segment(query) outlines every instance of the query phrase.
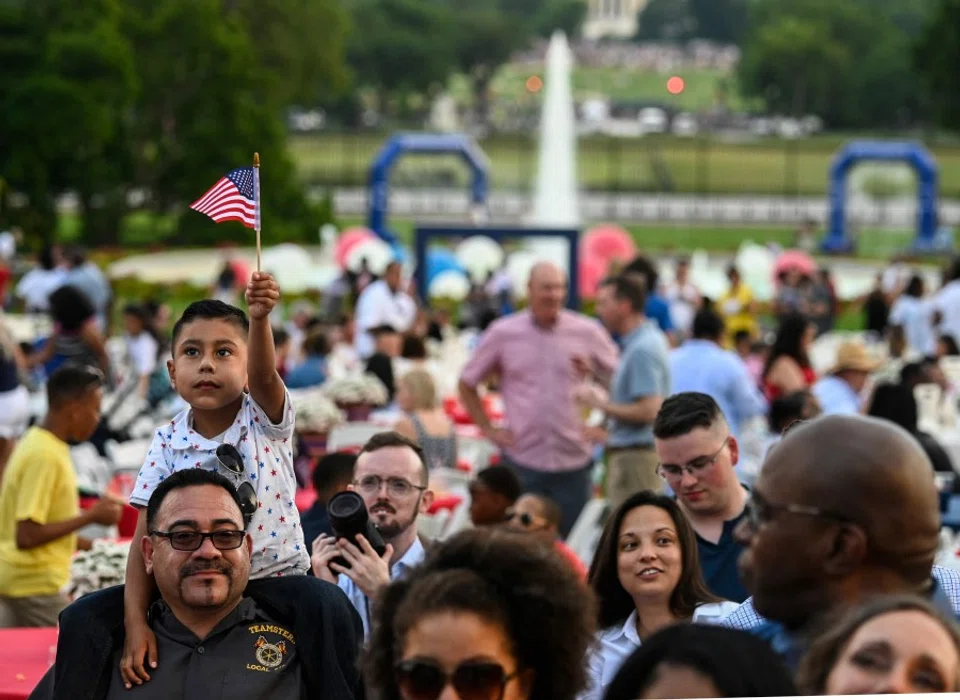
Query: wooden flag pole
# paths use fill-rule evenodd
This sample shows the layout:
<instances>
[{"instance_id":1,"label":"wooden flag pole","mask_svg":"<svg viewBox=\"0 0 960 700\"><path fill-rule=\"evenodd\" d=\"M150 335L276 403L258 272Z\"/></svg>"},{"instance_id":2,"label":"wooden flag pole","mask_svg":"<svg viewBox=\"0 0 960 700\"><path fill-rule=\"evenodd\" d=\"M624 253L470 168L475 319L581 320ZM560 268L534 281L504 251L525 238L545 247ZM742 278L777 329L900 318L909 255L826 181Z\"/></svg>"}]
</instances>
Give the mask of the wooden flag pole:
<instances>
[{"instance_id":1,"label":"wooden flag pole","mask_svg":"<svg viewBox=\"0 0 960 700\"><path fill-rule=\"evenodd\" d=\"M260 165L259 153L255 153L253 158L254 176L255 217L256 246L257 268L258 274L261 270L261 217L260 208L261 204L259 171Z\"/></svg>"}]
</instances>

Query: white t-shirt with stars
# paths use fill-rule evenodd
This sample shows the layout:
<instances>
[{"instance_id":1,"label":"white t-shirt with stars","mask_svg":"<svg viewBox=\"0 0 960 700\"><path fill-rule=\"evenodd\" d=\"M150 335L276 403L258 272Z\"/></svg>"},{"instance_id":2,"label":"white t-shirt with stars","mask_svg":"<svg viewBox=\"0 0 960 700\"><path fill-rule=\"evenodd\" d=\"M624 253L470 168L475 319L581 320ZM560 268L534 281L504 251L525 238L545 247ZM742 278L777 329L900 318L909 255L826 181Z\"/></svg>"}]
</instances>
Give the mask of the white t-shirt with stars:
<instances>
[{"instance_id":1,"label":"white t-shirt with stars","mask_svg":"<svg viewBox=\"0 0 960 700\"><path fill-rule=\"evenodd\" d=\"M219 439L208 440L192 429L191 409L183 410L168 424L158 429L130 497L130 504L145 508L154 489L162 480L176 471L191 468L219 469L215 451L222 442L237 447L247 469L242 479L248 481L256 491L259 503L248 527L254 541L250 575L251 579L307 573L309 563L295 500L296 482L292 450L295 414L288 394L285 399L283 418L280 424L274 425L252 398L247 394L234 422ZM241 479L221 469L221 473L240 487Z\"/></svg>"}]
</instances>

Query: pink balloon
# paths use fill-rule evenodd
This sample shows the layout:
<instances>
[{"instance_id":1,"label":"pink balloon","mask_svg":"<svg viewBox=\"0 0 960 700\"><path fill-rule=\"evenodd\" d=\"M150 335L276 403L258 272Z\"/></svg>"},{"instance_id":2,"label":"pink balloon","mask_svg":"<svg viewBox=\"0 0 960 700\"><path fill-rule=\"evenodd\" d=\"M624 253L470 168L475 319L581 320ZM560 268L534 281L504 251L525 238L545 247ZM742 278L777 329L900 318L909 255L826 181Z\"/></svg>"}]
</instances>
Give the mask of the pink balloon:
<instances>
[{"instance_id":1,"label":"pink balloon","mask_svg":"<svg viewBox=\"0 0 960 700\"><path fill-rule=\"evenodd\" d=\"M344 231L338 238L335 247L334 256L337 264L341 269L345 268L350 251L357 245L371 239L375 238L377 234L365 227L354 227Z\"/></svg>"},{"instance_id":2,"label":"pink balloon","mask_svg":"<svg viewBox=\"0 0 960 700\"><path fill-rule=\"evenodd\" d=\"M784 272L791 270L796 270L802 275L807 276L811 276L817 271L817 263L810 255L803 251L799 250L787 250L780 254L777 258L774 265L774 277L777 278Z\"/></svg>"},{"instance_id":3,"label":"pink balloon","mask_svg":"<svg viewBox=\"0 0 960 700\"><path fill-rule=\"evenodd\" d=\"M608 263L614 260L631 261L636 255L637 250L633 239L629 232L621 227L610 224L604 224L595 227L586 232L581 239L580 246L582 256L587 259L593 259Z\"/></svg>"},{"instance_id":4,"label":"pink balloon","mask_svg":"<svg viewBox=\"0 0 960 700\"><path fill-rule=\"evenodd\" d=\"M578 288L580 299L592 299L595 297L598 285L603 280L607 273L609 265L605 262L599 260L586 257L582 257L578 264Z\"/></svg>"}]
</instances>

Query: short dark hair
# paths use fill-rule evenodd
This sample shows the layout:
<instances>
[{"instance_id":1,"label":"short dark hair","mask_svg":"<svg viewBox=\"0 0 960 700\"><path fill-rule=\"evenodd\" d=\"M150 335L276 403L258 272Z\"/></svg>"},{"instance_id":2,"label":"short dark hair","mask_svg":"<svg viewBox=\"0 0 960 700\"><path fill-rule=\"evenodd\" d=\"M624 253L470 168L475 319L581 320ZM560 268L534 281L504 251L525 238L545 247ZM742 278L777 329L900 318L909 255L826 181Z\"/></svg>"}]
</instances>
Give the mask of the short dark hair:
<instances>
[{"instance_id":1,"label":"short dark hair","mask_svg":"<svg viewBox=\"0 0 960 700\"><path fill-rule=\"evenodd\" d=\"M934 362L929 359L924 359L906 364L901 368L900 375L900 383L912 386L926 380L929 371Z\"/></svg>"},{"instance_id":2,"label":"short dark hair","mask_svg":"<svg viewBox=\"0 0 960 700\"><path fill-rule=\"evenodd\" d=\"M721 316L714 311L706 308L697 312L692 323L692 336L697 339L715 340L719 339L723 336L725 328L725 324Z\"/></svg>"},{"instance_id":3,"label":"short dark hair","mask_svg":"<svg viewBox=\"0 0 960 700\"><path fill-rule=\"evenodd\" d=\"M318 495L325 494L331 489L342 483L351 481L357 459L357 455L346 452L334 452L326 454L318 459L312 473L312 482L314 489Z\"/></svg>"},{"instance_id":4,"label":"short dark hair","mask_svg":"<svg viewBox=\"0 0 960 700\"><path fill-rule=\"evenodd\" d=\"M653 424L653 435L659 439L667 439L685 435L697 428L710 428L720 420L725 420L725 416L716 401L707 394L699 392L681 392L671 396L664 400Z\"/></svg>"},{"instance_id":5,"label":"short dark hair","mask_svg":"<svg viewBox=\"0 0 960 700\"><path fill-rule=\"evenodd\" d=\"M172 334L171 347L175 348L177 340L184 326L197 320L224 320L242 330L245 337L249 332L249 322L247 316L241 309L218 300L209 299L192 302L176 322L173 328Z\"/></svg>"},{"instance_id":6,"label":"short dark hair","mask_svg":"<svg viewBox=\"0 0 960 700\"><path fill-rule=\"evenodd\" d=\"M52 292L49 297L50 314L55 323L59 324L64 331L71 332L79 331L86 322L95 315L96 311L88 296L78 288L71 285L63 285Z\"/></svg>"},{"instance_id":7,"label":"short dark hair","mask_svg":"<svg viewBox=\"0 0 960 700\"><path fill-rule=\"evenodd\" d=\"M279 347L290 340L290 335L285 329L277 327L273 327L272 332L275 347Z\"/></svg>"},{"instance_id":8,"label":"short dark hair","mask_svg":"<svg viewBox=\"0 0 960 700\"><path fill-rule=\"evenodd\" d=\"M654 293L657 288L659 278L659 274L655 263L644 255L639 255L622 270L623 274L634 273L642 275L646 284L646 288L650 293Z\"/></svg>"},{"instance_id":9,"label":"short dark hair","mask_svg":"<svg viewBox=\"0 0 960 700\"><path fill-rule=\"evenodd\" d=\"M751 332L747 330L742 329L735 332L733 336L734 343L737 344L745 340L751 340L752 336Z\"/></svg>"},{"instance_id":10,"label":"short dark hair","mask_svg":"<svg viewBox=\"0 0 960 700\"><path fill-rule=\"evenodd\" d=\"M418 620L437 612L468 612L502 627L515 653L519 671L534 671L529 700L574 700L587 681L584 659L593 638L592 600L571 567L552 549L525 535L485 528L462 532L436 545L409 575L391 582L375 607L369 651L366 661L366 678L373 695L383 700L400 700L395 671L399 649Z\"/></svg>"},{"instance_id":11,"label":"short dark hair","mask_svg":"<svg viewBox=\"0 0 960 700\"><path fill-rule=\"evenodd\" d=\"M665 665L693 670L709 679L722 697L753 697L792 696L798 694L791 673L783 661L766 642L750 632L713 625L682 623L661 630L653 635L625 661L606 691L604 700L630 700L644 696L656 680L660 669Z\"/></svg>"},{"instance_id":12,"label":"short dark hair","mask_svg":"<svg viewBox=\"0 0 960 700\"><path fill-rule=\"evenodd\" d=\"M427 467L425 454L421 446L415 441L395 431L386 431L373 435L363 447L358 456L368 453L372 453L381 449L393 447L407 447L415 452L420 462L421 468L422 486L426 486L429 479L429 472Z\"/></svg>"},{"instance_id":13,"label":"short dark hair","mask_svg":"<svg viewBox=\"0 0 960 700\"><path fill-rule=\"evenodd\" d=\"M155 528L157 515L162 504L168 494L172 491L193 486L212 485L221 487L227 491L236 505L239 513L241 513L240 524L243 524L242 510L239 496L235 487L227 478L215 471L199 468L188 468L173 473L158 484L149 498L147 506L147 528L151 531Z\"/></svg>"},{"instance_id":14,"label":"short dark hair","mask_svg":"<svg viewBox=\"0 0 960 700\"><path fill-rule=\"evenodd\" d=\"M672 613L681 617L690 617L700 604L720 602L706 587L700 567L697 541L694 530L673 498L646 490L634 494L625 500L611 515L604 528L589 574L589 583L598 599L598 622L601 629L623 623L636 608L635 602L620 582L618 568L620 530L624 520L630 512L639 507L650 506L664 510L671 518L675 527L681 552L682 571L676 587L670 596L669 605Z\"/></svg>"},{"instance_id":15,"label":"short dark hair","mask_svg":"<svg viewBox=\"0 0 960 700\"><path fill-rule=\"evenodd\" d=\"M504 497L511 503L515 502L520 496L522 492L522 486L514 470L507 465L492 465L478 472L475 479L491 491Z\"/></svg>"},{"instance_id":16,"label":"short dark hair","mask_svg":"<svg viewBox=\"0 0 960 700\"><path fill-rule=\"evenodd\" d=\"M917 433L918 413L918 406L912 390L907 386L899 384L881 383L875 388L869 408L868 415L891 421L913 434Z\"/></svg>"},{"instance_id":17,"label":"short dark hair","mask_svg":"<svg viewBox=\"0 0 960 700\"><path fill-rule=\"evenodd\" d=\"M601 283L601 287L612 287L615 299L623 301L628 301L632 310L639 313L644 311L646 303L646 290L643 283L628 274L605 278Z\"/></svg>"},{"instance_id":18,"label":"short dark hair","mask_svg":"<svg viewBox=\"0 0 960 700\"><path fill-rule=\"evenodd\" d=\"M47 400L50 408L58 408L67 402L84 398L92 390L103 385L104 375L100 369L87 365L69 363L57 369L49 379L46 386Z\"/></svg>"},{"instance_id":19,"label":"short dark hair","mask_svg":"<svg viewBox=\"0 0 960 700\"><path fill-rule=\"evenodd\" d=\"M804 414L807 404L813 398L808 390L799 390L777 398L771 402L768 412L768 425L770 432L776 435L781 435L796 423L804 420Z\"/></svg>"},{"instance_id":20,"label":"short dark hair","mask_svg":"<svg viewBox=\"0 0 960 700\"><path fill-rule=\"evenodd\" d=\"M562 510L559 504L553 499L541 493L532 492L534 493L527 494L538 500L542 507L544 519L551 525L559 527L562 520Z\"/></svg>"},{"instance_id":21,"label":"short dark hair","mask_svg":"<svg viewBox=\"0 0 960 700\"><path fill-rule=\"evenodd\" d=\"M402 358L419 360L428 358L427 348L424 342L421 338L414 336L404 336L401 354Z\"/></svg>"}]
</instances>

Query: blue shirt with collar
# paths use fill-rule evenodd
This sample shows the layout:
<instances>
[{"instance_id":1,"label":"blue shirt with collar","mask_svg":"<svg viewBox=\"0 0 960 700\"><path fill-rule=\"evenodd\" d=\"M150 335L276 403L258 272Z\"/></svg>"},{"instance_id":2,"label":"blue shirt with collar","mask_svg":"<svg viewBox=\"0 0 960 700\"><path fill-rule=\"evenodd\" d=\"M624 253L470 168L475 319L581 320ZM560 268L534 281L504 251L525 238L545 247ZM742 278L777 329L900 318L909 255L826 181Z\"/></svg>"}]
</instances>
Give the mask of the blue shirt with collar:
<instances>
[{"instance_id":1,"label":"blue shirt with collar","mask_svg":"<svg viewBox=\"0 0 960 700\"><path fill-rule=\"evenodd\" d=\"M775 652L780 655L792 670L796 670L808 647L808 640L788 631L782 624L762 618L756 611L750 598L723 620L722 625L746 630L767 641ZM949 618L960 620L960 572L935 565L932 571L932 584L927 596L932 604Z\"/></svg>"},{"instance_id":2,"label":"blue shirt with collar","mask_svg":"<svg viewBox=\"0 0 960 700\"><path fill-rule=\"evenodd\" d=\"M655 321L664 333L672 332L675 328L670 314L669 303L657 294L648 294L644 312L645 316Z\"/></svg>"},{"instance_id":3,"label":"blue shirt with collar","mask_svg":"<svg viewBox=\"0 0 960 700\"><path fill-rule=\"evenodd\" d=\"M817 399L821 406L824 415L841 414L854 415L860 413L862 406L862 398L845 380L833 375L829 375L821 379L814 384L811 391Z\"/></svg>"},{"instance_id":4,"label":"blue shirt with collar","mask_svg":"<svg viewBox=\"0 0 960 700\"><path fill-rule=\"evenodd\" d=\"M363 625L365 639L369 638L371 630L370 611L370 602L366 595L348 576L341 574L338 579L338 585L344 592L359 614ZM420 564L425 556L425 550L419 536L403 556L391 566L390 573L391 580L402 578L412 569Z\"/></svg>"},{"instance_id":5,"label":"blue shirt with collar","mask_svg":"<svg viewBox=\"0 0 960 700\"><path fill-rule=\"evenodd\" d=\"M671 391L671 382L668 358L668 341L652 320L645 319L640 325L622 337L622 353L610 385L610 398L616 404L631 404L645 397L652 396L667 397ZM653 435L652 424L631 423L614 418L610 420L609 447L621 447L653 446Z\"/></svg>"},{"instance_id":6,"label":"blue shirt with collar","mask_svg":"<svg viewBox=\"0 0 960 700\"><path fill-rule=\"evenodd\" d=\"M712 397L720 407L733 435L739 437L741 427L746 421L765 414L767 409L766 402L741 359L733 353L723 349L715 343L707 340L692 339L670 353L672 389L675 393L690 391L703 393Z\"/></svg>"}]
</instances>

